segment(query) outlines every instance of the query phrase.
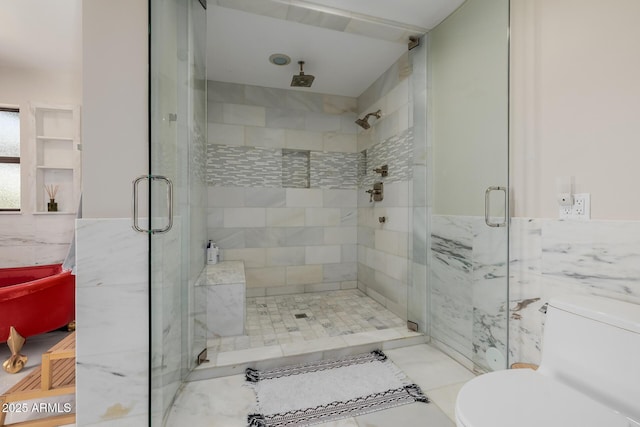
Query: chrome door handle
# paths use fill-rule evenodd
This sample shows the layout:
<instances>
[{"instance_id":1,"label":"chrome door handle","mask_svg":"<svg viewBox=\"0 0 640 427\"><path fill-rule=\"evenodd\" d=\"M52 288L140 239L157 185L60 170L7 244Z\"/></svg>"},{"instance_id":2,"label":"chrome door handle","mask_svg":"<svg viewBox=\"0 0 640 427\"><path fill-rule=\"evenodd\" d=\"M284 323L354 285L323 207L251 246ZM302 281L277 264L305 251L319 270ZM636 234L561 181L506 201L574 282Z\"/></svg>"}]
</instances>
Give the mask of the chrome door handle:
<instances>
[{"instance_id":1,"label":"chrome door handle","mask_svg":"<svg viewBox=\"0 0 640 427\"><path fill-rule=\"evenodd\" d=\"M485 194L485 222L487 226L492 227L505 227L507 224L507 214L508 210L507 191L506 187L496 186L491 186L486 189ZM490 193L493 191L503 191L504 193L505 206L504 209L504 218L503 222L499 223L495 223L490 221Z\"/></svg>"},{"instance_id":2,"label":"chrome door handle","mask_svg":"<svg viewBox=\"0 0 640 427\"><path fill-rule=\"evenodd\" d=\"M133 223L132 227L137 231L142 233L159 234L168 232L173 227L173 183L167 178L160 175L143 175L136 178L133 182L133 199L132 203L133 219ZM140 228L138 221L138 184L144 180L159 180L164 181L167 185L167 199L168 221L167 225L165 227L158 229L146 229Z\"/></svg>"}]
</instances>

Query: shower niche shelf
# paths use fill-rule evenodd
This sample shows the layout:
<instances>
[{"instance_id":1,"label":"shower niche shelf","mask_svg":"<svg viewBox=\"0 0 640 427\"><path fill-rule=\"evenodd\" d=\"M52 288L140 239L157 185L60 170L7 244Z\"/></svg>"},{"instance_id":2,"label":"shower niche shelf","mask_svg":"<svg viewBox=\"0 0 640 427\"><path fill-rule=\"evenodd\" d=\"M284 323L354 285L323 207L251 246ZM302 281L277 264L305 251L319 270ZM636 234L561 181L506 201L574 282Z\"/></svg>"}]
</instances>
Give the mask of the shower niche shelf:
<instances>
[{"instance_id":1,"label":"shower niche shelf","mask_svg":"<svg viewBox=\"0 0 640 427\"><path fill-rule=\"evenodd\" d=\"M310 151L306 150L302 150L282 149L282 188L310 188Z\"/></svg>"},{"instance_id":2,"label":"shower niche shelf","mask_svg":"<svg viewBox=\"0 0 640 427\"><path fill-rule=\"evenodd\" d=\"M33 149L35 161L35 187L33 191L35 199L35 213L46 214L74 213L77 207L80 194L81 178L80 131L80 107L73 105L56 105L32 103L30 107L30 125L33 137ZM58 206L59 212L47 212L47 204L50 198L44 186L57 186L57 191L55 199Z\"/></svg>"}]
</instances>

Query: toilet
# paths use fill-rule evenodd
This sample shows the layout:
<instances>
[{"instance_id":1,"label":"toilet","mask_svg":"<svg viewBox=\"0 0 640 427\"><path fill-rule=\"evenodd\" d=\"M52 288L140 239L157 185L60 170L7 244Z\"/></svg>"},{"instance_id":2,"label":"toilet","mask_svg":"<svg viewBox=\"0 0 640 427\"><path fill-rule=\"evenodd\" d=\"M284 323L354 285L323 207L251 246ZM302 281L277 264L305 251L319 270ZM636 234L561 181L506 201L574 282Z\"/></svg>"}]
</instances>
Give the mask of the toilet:
<instances>
[{"instance_id":1,"label":"toilet","mask_svg":"<svg viewBox=\"0 0 640 427\"><path fill-rule=\"evenodd\" d=\"M544 332L544 341L541 364L538 370L520 369L497 371L478 376L463 386L456 400L456 426L464 427L640 427L640 305L601 297L581 296L570 296L553 299L549 302Z\"/></svg>"}]
</instances>

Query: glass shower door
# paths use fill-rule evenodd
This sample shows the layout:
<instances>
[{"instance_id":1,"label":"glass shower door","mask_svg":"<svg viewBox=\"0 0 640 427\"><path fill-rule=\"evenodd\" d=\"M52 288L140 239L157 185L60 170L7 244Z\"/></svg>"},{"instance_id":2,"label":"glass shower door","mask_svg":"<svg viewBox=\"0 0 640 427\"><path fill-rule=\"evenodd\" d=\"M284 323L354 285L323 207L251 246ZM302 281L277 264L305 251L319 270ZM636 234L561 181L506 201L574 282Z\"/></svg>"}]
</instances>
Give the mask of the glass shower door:
<instances>
[{"instance_id":1,"label":"glass shower door","mask_svg":"<svg viewBox=\"0 0 640 427\"><path fill-rule=\"evenodd\" d=\"M430 73L429 116L431 132L428 141L430 164L430 218L428 270L430 335L434 341L483 370L503 369L507 367L508 315L508 62L509 0L469 0L429 34L428 62Z\"/></svg>"},{"instance_id":2,"label":"glass shower door","mask_svg":"<svg viewBox=\"0 0 640 427\"><path fill-rule=\"evenodd\" d=\"M206 87L205 64L206 13L199 0L151 0L150 5L150 119L150 230L160 230L150 233L150 332L151 364L150 393L151 397L150 426L161 426L181 384L195 364L197 351L205 347L204 336L195 329L195 293L197 280L204 267L204 243L206 190L204 180L205 139L206 133Z\"/></svg>"}]
</instances>

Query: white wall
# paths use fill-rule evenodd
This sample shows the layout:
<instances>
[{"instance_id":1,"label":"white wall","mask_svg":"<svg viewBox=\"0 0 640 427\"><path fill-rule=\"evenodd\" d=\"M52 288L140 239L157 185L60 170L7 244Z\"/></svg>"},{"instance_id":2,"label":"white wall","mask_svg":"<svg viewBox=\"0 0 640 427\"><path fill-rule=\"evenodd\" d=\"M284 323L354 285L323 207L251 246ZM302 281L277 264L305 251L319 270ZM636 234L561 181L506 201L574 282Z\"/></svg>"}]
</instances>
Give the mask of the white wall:
<instances>
[{"instance_id":1,"label":"white wall","mask_svg":"<svg viewBox=\"0 0 640 427\"><path fill-rule=\"evenodd\" d=\"M587 294L610 297L640 303L640 200L637 188L640 176L637 160L640 156L638 142L640 135L640 50L637 46L640 34L637 18L640 14L640 3L634 0L614 0L607 2L592 0L511 0L511 138L511 179L513 207L510 234L510 320L509 351L510 361L540 362L544 316L537 309L552 297L563 294ZM556 177L574 176L576 192L591 192L591 221L557 220Z\"/></svg>"},{"instance_id":2,"label":"white wall","mask_svg":"<svg viewBox=\"0 0 640 427\"><path fill-rule=\"evenodd\" d=\"M148 65L148 5L146 0L84 0L83 5L83 219L78 220L76 228L77 240L76 316L77 322L77 426L147 425L148 416L148 356L148 236L131 229L131 182L137 176L147 173L148 150L148 85L147 81Z\"/></svg>"},{"instance_id":3,"label":"white wall","mask_svg":"<svg viewBox=\"0 0 640 427\"><path fill-rule=\"evenodd\" d=\"M0 268L62 262L66 256L73 234L73 225L75 217L71 215L33 215L35 208L35 148L33 140L34 129L31 129L29 107L31 102L54 104L68 104L77 105L81 104L81 73L66 73L32 69L0 68L0 105L20 108L21 170L21 213L0 213L0 227L3 231L0 237Z\"/></svg>"},{"instance_id":4,"label":"white wall","mask_svg":"<svg viewBox=\"0 0 640 427\"><path fill-rule=\"evenodd\" d=\"M637 188L640 172L637 163L640 156L640 50L638 46L640 31L637 20L640 15L640 2L633 0L615 0L604 2L597 0L512 0L511 54L512 166L513 214L517 217L557 218L556 177L574 176L575 192L591 192L591 213L593 219L640 220L640 199Z\"/></svg>"},{"instance_id":5,"label":"white wall","mask_svg":"<svg viewBox=\"0 0 640 427\"><path fill-rule=\"evenodd\" d=\"M147 173L148 151L148 50L147 46L148 26L145 2L88 0L84 2L83 49L83 65L84 81L83 104L85 113L83 119L83 214L84 218L131 217L131 181L137 176Z\"/></svg>"}]
</instances>

